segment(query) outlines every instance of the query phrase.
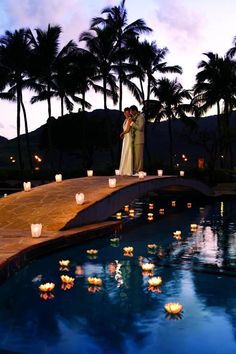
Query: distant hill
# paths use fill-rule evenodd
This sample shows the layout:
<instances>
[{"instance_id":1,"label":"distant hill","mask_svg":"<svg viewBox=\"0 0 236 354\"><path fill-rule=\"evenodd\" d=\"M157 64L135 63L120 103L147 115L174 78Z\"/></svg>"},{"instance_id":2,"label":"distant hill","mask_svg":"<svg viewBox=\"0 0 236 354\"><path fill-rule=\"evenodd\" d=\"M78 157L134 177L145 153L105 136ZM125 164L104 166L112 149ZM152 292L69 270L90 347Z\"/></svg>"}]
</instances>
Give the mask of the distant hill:
<instances>
[{"instance_id":1,"label":"distant hill","mask_svg":"<svg viewBox=\"0 0 236 354\"><path fill-rule=\"evenodd\" d=\"M0 136L0 145L3 141L4 142L8 141L8 139L2 136Z\"/></svg>"},{"instance_id":2,"label":"distant hill","mask_svg":"<svg viewBox=\"0 0 236 354\"><path fill-rule=\"evenodd\" d=\"M123 119L123 114L116 110L96 110L82 114L82 112L70 114L53 120L53 129L55 136L55 141L60 151L63 151L63 157L61 152L55 156L56 165L60 159L63 158L62 164L64 169L80 168L82 162L83 146L84 134L86 134L86 142L89 149L90 158L89 163L96 168L109 163L111 156L107 146L112 143L114 157L118 167L120 155L121 143L119 136L122 129ZM180 120L175 120L173 123L173 130L175 158L175 163L179 163L184 167L189 165L196 166L198 158L202 157L207 160L210 157L202 146L193 143L197 133L189 128ZM157 124L149 124L147 129L148 145L148 149L151 154L152 161L157 164L167 164L169 157L169 144L168 125L167 120ZM42 126L30 133L30 141L32 153L42 155L46 167L48 158L47 149L44 142L47 134L45 129L46 125ZM0 136L0 167L10 167L9 156L17 156L17 142L16 138L9 140ZM215 134L217 126L216 116L209 116L198 119L197 124L200 129L208 132L210 136ZM236 111L231 115L231 128L236 130ZM22 140L25 152L26 151L25 136L22 134ZM187 156L188 160L186 164L181 157L182 153ZM234 162L236 166L236 160L235 143L233 147L234 155ZM83 128L84 120L86 123L86 129ZM111 136L108 136L107 131L111 131ZM39 149L44 146L44 150Z\"/></svg>"}]
</instances>

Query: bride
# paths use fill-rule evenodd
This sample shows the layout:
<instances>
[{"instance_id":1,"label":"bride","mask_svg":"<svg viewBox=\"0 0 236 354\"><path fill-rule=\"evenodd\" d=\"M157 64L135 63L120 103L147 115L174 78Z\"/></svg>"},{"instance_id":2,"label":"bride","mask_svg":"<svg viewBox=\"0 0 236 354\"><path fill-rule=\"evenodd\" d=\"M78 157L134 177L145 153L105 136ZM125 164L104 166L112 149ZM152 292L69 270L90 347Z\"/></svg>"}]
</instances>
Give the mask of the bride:
<instances>
[{"instance_id":1,"label":"bride","mask_svg":"<svg viewBox=\"0 0 236 354\"><path fill-rule=\"evenodd\" d=\"M132 141L131 129L130 122L131 124L130 114L130 109L125 107L124 111L124 115L123 132L119 136L123 139L122 146L121 156L119 169L121 175L126 175L131 176L133 173L133 162Z\"/></svg>"}]
</instances>

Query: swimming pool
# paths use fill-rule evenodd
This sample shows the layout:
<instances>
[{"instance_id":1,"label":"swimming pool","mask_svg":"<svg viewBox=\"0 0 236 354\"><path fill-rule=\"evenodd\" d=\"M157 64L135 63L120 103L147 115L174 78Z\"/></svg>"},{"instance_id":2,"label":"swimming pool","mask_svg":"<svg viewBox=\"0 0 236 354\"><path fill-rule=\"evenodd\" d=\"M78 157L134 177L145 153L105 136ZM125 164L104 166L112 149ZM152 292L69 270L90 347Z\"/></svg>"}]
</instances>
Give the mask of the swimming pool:
<instances>
[{"instance_id":1,"label":"swimming pool","mask_svg":"<svg viewBox=\"0 0 236 354\"><path fill-rule=\"evenodd\" d=\"M76 353L150 353L154 352L166 354L179 353L232 354L236 352L236 226L235 222L236 210L236 201L229 199L206 202L191 200L191 207L187 207L188 200L176 197L176 206L172 208L173 197L169 199L154 199L154 209L150 209L149 201L134 204L135 215L143 215L136 223L123 234L87 241L78 246L54 253L31 263L0 287L0 352L35 353L45 354ZM153 289L147 285L151 275L141 269L143 264L148 262L154 264L153 275L162 277L162 285ZM168 316L164 310L164 305L170 302L177 302L183 305L183 313L179 316ZM49 295L40 293L38 287L45 282L55 282L55 288ZM62 274L75 278L72 287L63 285L60 278ZM102 286L92 286L88 284L87 277L97 277L102 279ZM129 246L134 248L133 255L124 255L123 248ZM59 260L70 260L70 265L60 270ZM172 237L175 230L182 230L181 239L177 240ZM147 212L154 213L154 221L146 221ZM89 249L97 249L99 254L91 255L86 254ZM194 223L198 224L197 231L191 232L189 226ZM155 244L159 247L154 251L148 248L148 244ZM128 219L128 210L121 213ZM160 209L164 209L164 215L160 215ZM116 237L120 240L110 241Z\"/></svg>"}]
</instances>

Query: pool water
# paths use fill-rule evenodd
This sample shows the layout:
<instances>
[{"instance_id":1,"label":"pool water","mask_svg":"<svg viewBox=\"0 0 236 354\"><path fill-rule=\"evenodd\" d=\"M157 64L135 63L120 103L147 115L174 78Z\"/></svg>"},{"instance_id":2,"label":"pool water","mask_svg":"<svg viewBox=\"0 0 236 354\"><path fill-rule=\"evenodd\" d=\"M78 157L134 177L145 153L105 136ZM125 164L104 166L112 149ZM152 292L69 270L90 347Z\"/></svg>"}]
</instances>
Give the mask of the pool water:
<instances>
[{"instance_id":1,"label":"pool water","mask_svg":"<svg viewBox=\"0 0 236 354\"><path fill-rule=\"evenodd\" d=\"M142 354L146 353L173 354L177 353L232 354L236 352L236 201L229 199L203 202L198 200L192 200L191 208L186 208L186 200L176 198L176 207L171 207L171 199L154 200L154 221L146 221L150 201L134 203L136 221L132 227L127 227L127 231L121 234L88 241L75 247L63 250L32 262L0 287L0 353L55 354L68 353L72 354L109 353ZM146 262L152 262L155 266L153 275L162 277L162 285L153 289L148 288L148 280L151 276L142 271L141 265ZM168 316L164 310L164 305L169 302L178 302L184 307L181 316ZM49 294L40 294L38 286L46 282L55 282L55 289ZM74 277L74 285L62 288L61 278L62 274ZM87 280L90 275L102 278L102 286L89 286ZM68 270L60 270L59 260L70 259ZM134 247L133 255L125 256L122 249L127 246ZM87 249L98 249L97 257L88 258ZM177 230L181 230L182 234L181 240L173 239L173 232ZM146 245L154 243L158 245L156 252L151 252ZM190 226L193 222L199 225L197 231L191 233ZM165 215L159 215L159 208L165 208ZM128 220L128 212L123 211L124 220ZM119 242L110 242L113 237L119 237Z\"/></svg>"}]
</instances>

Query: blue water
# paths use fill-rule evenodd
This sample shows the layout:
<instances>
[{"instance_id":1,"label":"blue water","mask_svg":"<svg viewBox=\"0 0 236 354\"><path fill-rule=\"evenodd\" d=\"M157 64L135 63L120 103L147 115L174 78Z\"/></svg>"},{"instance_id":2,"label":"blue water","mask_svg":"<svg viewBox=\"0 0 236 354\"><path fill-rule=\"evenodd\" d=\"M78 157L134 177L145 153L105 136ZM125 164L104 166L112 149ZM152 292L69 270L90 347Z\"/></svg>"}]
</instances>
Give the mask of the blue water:
<instances>
[{"instance_id":1,"label":"blue water","mask_svg":"<svg viewBox=\"0 0 236 354\"><path fill-rule=\"evenodd\" d=\"M0 353L54 354L67 353L73 354L108 353L142 354L146 353L175 354L201 353L206 354L236 354L236 202L230 199L216 201L212 203L192 200L192 209L186 209L186 200L177 199L177 208L172 208L169 200L157 200L154 211L155 221L145 222L149 204L133 204L140 217L128 231L119 235L119 244L111 245L110 240L114 235L96 240L91 240L72 248L61 251L35 261L30 264L0 287ZM162 276L163 282L157 293L148 290L148 276L142 274L140 263L148 260L155 263L154 274ZM165 314L164 305L171 301L182 303L184 310L181 317L169 319ZM45 300L40 297L38 286L47 281L56 283L52 299ZM89 292L87 276L97 276L102 278L103 283L99 291ZM61 273L75 277L74 286L68 290L61 289ZM61 259L71 260L69 271L60 271L58 264ZM98 258L89 260L85 251L91 248L98 249ZM123 246L134 246L134 257L123 256ZM149 253L147 247L148 243L156 243L158 247L157 255ZM172 234L175 230L182 230L182 241L173 240ZM192 222L199 225L197 232L191 233L189 227ZM165 207L165 216L159 216L157 212L160 207Z\"/></svg>"}]
</instances>

